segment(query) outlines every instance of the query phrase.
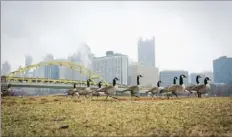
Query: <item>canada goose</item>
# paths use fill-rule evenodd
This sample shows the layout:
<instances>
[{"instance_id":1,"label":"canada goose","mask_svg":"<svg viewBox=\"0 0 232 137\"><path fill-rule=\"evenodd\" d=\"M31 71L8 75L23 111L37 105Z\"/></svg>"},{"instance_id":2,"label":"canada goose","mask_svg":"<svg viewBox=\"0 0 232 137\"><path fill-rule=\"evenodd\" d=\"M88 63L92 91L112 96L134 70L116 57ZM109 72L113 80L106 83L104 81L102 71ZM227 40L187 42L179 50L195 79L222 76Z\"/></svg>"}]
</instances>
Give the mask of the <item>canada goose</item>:
<instances>
[{"instance_id":1,"label":"canada goose","mask_svg":"<svg viewBox=\"0 0 232 137\"><path fill-rule=\"evenodd\" d=\"M176 80L179 79L175 76L173 79L173 84L171 84L171 85L160 90L161 95L162 94L166 94L169 99L169 96L173 95L171 94L173 93L168 90L171 86L176 85Z\"/></svg>"},{"instance_id":2,"label":"canada goose","mask_svg":"<svg viewBox=\"0 0 232 137\"><path fill-rule=\"evenodd\" d=\"M210 84L207 82L210 81L209 77L206 77L204 80L204 84L199 85L193 88L192 90L197 91L198 97L198 98L202 98L201 97L202 94L206 94L211 88Z\"/></svg>"},{"instance_id":3,"label":"canada goose","mask_svg":"<svg viewBox=\"0 0 232 137\"><path fill-rule=\"evenodd\" d=\"M92 96L97 96L97 99L99 95L100 97L100 92L96 92L101 89L102 83L102 82L101 80L98 84L98 89L92 91Z\"/></svg>"},{"instance_id":4,"label":"canada goose","mask_svg":"<svg viewBox=\"0 0 232 137\"><path fill-rule=\"evenodd\" d=\"M131 95L131 97L133 96L140 97L136 95L140 90L140 80L139 82L140 77L144 77L141 75L137 75L137 85L136 86L132 86L122 91L122 92L129 91L130 91Z\"/></svg>"},{"instance_id":5,"label":"canada goose","mask_svg":"<svg viewBox=\"0 0 232 137\"><path fill-rule=\"evenodd\" d=\"M116 77L113 79L113 85L107 86L96 91L99 92L104 92L106 95L106 99L107 101L108 97L113 97L111 98L117 99L117 97L114 97L113 94L115 94L118 88L116 81L120 80Z\"/></svg>"},{"instance_id":6,"label":"canada goose","mask_svg":"<svg viewBox=\"0 0 232 137\"><path fill-rule=\"evenodd\" d=\"M79 96L79 94L77 92L76 83L74 83L74 85L73 89L69 89L69 90L65 92L65 96L67 97L69 95L74 96L75 95Z\"/></svg>"},{"instance_id":7,"label":"canada goose","mask_svg":"<svg viewBox=\"0 0 232 137\"><path fill-rule=\"evenodd\" d=\"M78 97L79 99L79 96L84 95L86 97L88 96L86 95L91 95L92 93L91 89L90 88L90 82L92 82L91 78L90 80L89 78L87 81L87 87L81 88L77 90L77 91L79 95Z\"/></svg>"},{"instance_id":8,"label":"canada goose","mask_svg":"<svg viewBox=\"0 0 232 137\"><path fill-rule=\"evenodd\" d=\"M173 85L168 88L169 91L173 93L172 94L176 96L178 99L178 95L177 94L181 92L185 91L185 86L183 82L183 78L188 78L183 74L181 74L179 78L179 85Z\"/></svg>"},{"instance_id":9,"label":"canada goose","mask_svg":"<svg viewBox=\"0 0 232 137\"><path fill-rule=\"evenodd\" d=\"M156 93L157 98L159 96L157 94L161 93L160 92L163 88L164 87L160 87L160 85L161 81L158 81L157 83L157 87L154 87L147 91L146 93L147 95L150 91L152 93L152 97L153 99Z\"/></svg>"},{"instance_id":10,"label":"canada goose","mask_svg":"<svg viewBox=\"0 0 232 137\"><path fill-rule=\"evenodd\" d=\"M186 87L186 89L184 90L189 91L189 95L187 96L189 96L193 93L194 93L196 97L197 95L197 91L194 91L193 88L198 85L199 85L200 81L199 83L199 78L201 78L201 76L199 75L196 76L196 81L197 85L193 85Z\"/></svg>"},{"instance_id":11,"label":"canada goose","mask_svg":"<svg viewBox=\"0 0 232 137\"><path fill-rule=\"evenodd\" d=\"M11 84L8 84L7 89L2 89L1 94L3 96L11 96L12 93Z\"/></svg>"}]
</instances>

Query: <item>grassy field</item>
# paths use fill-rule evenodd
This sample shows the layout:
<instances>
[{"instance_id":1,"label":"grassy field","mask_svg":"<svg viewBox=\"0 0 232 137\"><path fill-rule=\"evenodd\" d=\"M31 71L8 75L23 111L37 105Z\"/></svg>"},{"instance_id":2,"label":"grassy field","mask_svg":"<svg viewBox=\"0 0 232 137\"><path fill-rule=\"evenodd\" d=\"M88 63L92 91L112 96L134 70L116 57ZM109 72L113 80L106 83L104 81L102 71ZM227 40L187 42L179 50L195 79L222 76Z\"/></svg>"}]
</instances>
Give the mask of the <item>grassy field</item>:
<instances>
[{"instance_id":1,"label":"grassy field","mask_svg":"<svg viewBox=\"0 0 232 137\"><path fill-rule=\"evenodd\" d=\"M59 96L61 97L25 97L21 98L17 97L8 97L2 98L2 105L1 109L2 121L1 125L2 131L2 136L83 136L228 136L232 137L232 98L221 97L213 98L187 98L164 100L160 100L156 99L152 101L147 98L135 101L131 101L125 98L117 101L105 101L103 98L91 100L82 98L79 100L69 97L67 98Z\"/></svg>"}]
</instances>

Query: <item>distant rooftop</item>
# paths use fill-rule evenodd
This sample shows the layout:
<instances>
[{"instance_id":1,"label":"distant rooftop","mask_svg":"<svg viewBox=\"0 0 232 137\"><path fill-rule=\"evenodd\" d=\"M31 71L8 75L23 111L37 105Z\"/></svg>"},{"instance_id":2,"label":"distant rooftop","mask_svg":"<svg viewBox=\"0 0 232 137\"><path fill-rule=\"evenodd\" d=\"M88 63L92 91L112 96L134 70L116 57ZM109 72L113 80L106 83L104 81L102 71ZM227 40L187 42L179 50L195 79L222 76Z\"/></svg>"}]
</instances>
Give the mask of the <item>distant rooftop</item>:
<instances>
[{"instance_id":1,"label":"distant rooftop","mask_svg":"<svg viewBox=\"0 0 232 137\"><path fill-rule=\"evenodd\" d=\"M232 59L232 57L222 56L217 59ZM215 60L217 60L216 58Z\"/></svg>"},{"instance_id":2,"label":"distant rooftop","mask_svg":"<svg viewBox=\"0 0 232 137\"><path fill-rule=\"evenodd\" d=\"M142 36L144 37L139 37L139 41L143 41L141 42L146 41L150 41L155 39L155 37L153 36Z\"/></svg>"},{"instance_id":3,"label":"distant rooftop","mask_svg":"<svg viewBox=\"0 0 232 137\"><path fill-rule=\"evenodd\" d=\"M98 57L93 57L96 59L108 57L115 56L128 56L120 53L115 53L112 51L106 51L106 56Z\"/></svg>"},{"instance_id":4,"label":"distant rooftop","mask_svg":"<svg viewBox=\"0 0 232 137\"><path fill-rule=\"evenodd\" d=\"M159 71L162 72L189 72L185 70L162 70L164 71Z\"/></svg>"}]
</instances>

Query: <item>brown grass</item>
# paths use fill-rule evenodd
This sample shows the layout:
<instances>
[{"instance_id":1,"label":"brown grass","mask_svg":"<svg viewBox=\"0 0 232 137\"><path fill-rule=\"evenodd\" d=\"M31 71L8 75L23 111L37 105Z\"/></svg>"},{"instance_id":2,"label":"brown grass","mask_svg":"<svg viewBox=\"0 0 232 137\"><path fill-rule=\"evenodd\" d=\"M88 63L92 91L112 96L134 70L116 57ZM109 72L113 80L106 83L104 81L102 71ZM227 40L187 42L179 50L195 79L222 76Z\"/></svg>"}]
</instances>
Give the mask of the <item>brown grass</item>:
<instances>
[{"instance_id":1,"label":"brown grass","mask_svg":"<svg viewBox=\"0 0 232 137\"><path fill-rule=\"evenodd\" d=\"M169 100L163 99L138 98L132 100L129 98L122 97L116 101L115 100L105 101L105 97L95 98L93 100L82 98L79 100L76 98L58 96L56 97L25 97L21 98L15 97L6 97L2 98L3 102L2 107L2 136L228 136L232 136L232 99L230 98L187 98L183 98L177 99L173 98Z\"/></svg>"}]
</instances>

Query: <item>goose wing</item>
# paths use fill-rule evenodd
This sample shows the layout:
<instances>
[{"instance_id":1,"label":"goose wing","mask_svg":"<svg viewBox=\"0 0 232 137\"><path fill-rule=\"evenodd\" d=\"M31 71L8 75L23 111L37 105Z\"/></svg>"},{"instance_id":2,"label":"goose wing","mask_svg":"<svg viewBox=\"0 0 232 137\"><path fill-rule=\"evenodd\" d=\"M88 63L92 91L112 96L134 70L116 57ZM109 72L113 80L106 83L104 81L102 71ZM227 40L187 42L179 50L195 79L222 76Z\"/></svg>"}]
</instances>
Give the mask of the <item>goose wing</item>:
<instances>
[{"instance_id":1,"label":"goose wing","mask_svg":"<svg viewBox=\"0 0 232 137\"><path fill-rule=\"evenodd\" d=\"M139 87L137 86L132 86L122 91L123 92L128 91L132 91L136 89L137 88Z\"/></svg>"},{"instance_id":2,"label":"goose wing","mask_svg":"<svg viewBox=\"0 0 232 137\"><path fill-rule=\"evenodd\" d=\"M100 89L98 88L91 88L91 90L95 90L93 91Z\"/></svg>"},{"instance_id":3,"label":"goose wing","mask_svg":"<svg viewBox=\"0 0 232 137\"><path fill-rule=\"evenodd\" d=\"M181 85L172 85L171 88L170 86L168 90L170 91L174 91L178 89L179 88L181 88Z\"/></svg>"},{"instance_id":4,"label":"goose wing","mask_svg":"<svg viewBox=\"0 0 232 137\"><path fill-rule=\"evenodd\" d=\"M190 91L191 90L197 85L191 85L187 87L186 86L186 90Z\"/></svg>"},{"instance_id":5,"label":"goose wing","mask_svg":"<svg viewBox=\"0 0 232 137\"><path fill-rule=\"evenodd\" d=\"M77 88L78 92L80 90L85 90L87 88L85 87L79 87Z\"/></svg>"},{"instance_id":6,"label":"goose wing","mask_svg":"<svg viewBox=\"0 0 232 137\"><path fill-rule=\"evenodd\" d=\"M204 88L206 86L202 84L200 85L198 85L192 88L192 90L196 91L200 91L199 90Z\"/></svg>"},{"instance_id":7,"label":"goose wing","mask_svg":"<svg viewBox=\"0 0 232 137\"><path fill-rule=\"evenodd\" d=\"M159 87L154 87L149 90L146 92L151 92L157 90L158 88Z\"/></svg>"},{"instance_id":8,"label":"goose wing","mask_svg":"<svg viewBox=\"0 0 232 137\"><path fill-rule=\"evenodd\" d=\"M99 91L98 89L97 92L104 92L114 87L112 86L107 86L103 88L102 87Z\"/></svg>"}]
</instances>

